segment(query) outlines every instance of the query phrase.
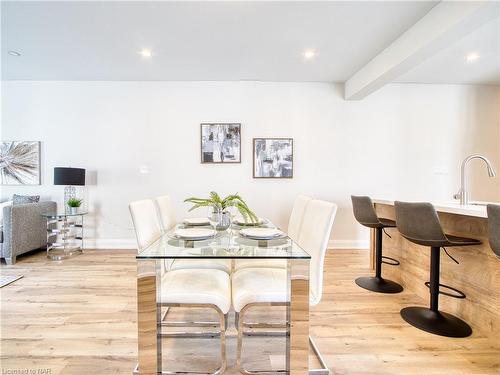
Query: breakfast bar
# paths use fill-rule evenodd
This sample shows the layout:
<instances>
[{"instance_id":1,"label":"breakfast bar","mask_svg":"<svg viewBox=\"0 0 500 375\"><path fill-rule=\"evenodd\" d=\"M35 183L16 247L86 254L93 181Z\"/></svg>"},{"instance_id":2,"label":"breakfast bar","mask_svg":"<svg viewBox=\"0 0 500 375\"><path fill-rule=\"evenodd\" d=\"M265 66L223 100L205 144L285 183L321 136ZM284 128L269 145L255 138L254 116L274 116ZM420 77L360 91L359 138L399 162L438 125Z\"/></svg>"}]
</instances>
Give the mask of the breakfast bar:
<instances>
[{"instance_id":1,"label":"breakfast bar","mask_svg":"<svg viewBox=\"0 0 500 375\"><path fill-rule=\"evenodd\" d=\"M444 254L441 258L441 282L461 291L467 296L463 299L442 297L441 304L443 310L459 317L469 323L475 330L487 335L497 335L500 331L500 287L500 261L490 247L488 239L488 219L485 205L480 204L460 205L456 203L436 203L432 202L438 214L443 229L446 234L477 239L481 241L481 245L464 247L455 247L447 249L451 256L457 260L458 264ZM415 293L427 302L429 298L429 290L424 283L428 281L429 272L430 253L428 249L410 242L403 238L396 228L386 228L388 236L384 235L383 255L400 261L399 266L392 266L384 264L383 271L384 276L401 284L405 290ZM395 220L394 200L374 199L375 209L379 217ZM375 234L372 229L370 250L371 267L374 268Z\"/></svg>"}]
</instances>

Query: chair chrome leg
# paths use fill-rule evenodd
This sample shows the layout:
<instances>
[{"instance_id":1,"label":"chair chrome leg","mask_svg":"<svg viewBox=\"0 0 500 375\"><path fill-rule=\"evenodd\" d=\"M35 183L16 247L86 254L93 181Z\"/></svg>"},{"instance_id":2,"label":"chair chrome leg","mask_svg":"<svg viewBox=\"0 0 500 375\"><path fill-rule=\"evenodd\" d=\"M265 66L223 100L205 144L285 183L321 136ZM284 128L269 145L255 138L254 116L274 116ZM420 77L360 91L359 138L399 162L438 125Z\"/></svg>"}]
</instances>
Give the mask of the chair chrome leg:
<instances>
[{"instance_id":1,"label":"chair chrome leg","mask_svg":"<svg viewBox=\"0 0 500 375\"><path fill-rule=\"evenodd\" d=\"M238 313L238 322L237 329L238 327L237 342L237 352L236 365L241 374L248 375L281 374L289 372L285 370L256 370L256 371L245 369L242 365L242 351L243 337L244 335L261 336L274 336L276 332L249 332L244 331L244 327L255 328L276 328L278 325L286 328L286 325L280 324L252 323L244 323L244 317L247 310L254 306L286 306L286 303L256 303L247 305Z\"/></svg>"},{"instance_id":2,"label":"chair chrome leg","mask_svg":"<svg viewBox=\"0 0 500 375\"><path fill-rule=\"evenodd\" d=\"M216 322L212 322L184 321L163 321L158 325L165 327L218 327L220 323Z\"/></svg>"},{"instance_id":3,"label":"chair chrome leg","mask_svg":"<svg viewBox=\"0 0 500 375\"><path fill-rule=\"evenodd\" d=\"M161 326L172 327L178 326L181 327L216 327L220 324L217 322L200 322L194 321L190 322L182 321L165 321L165 320L170 309L168 305L166 309L162 315L160 324ZM225 329L227 332L228 324L228 314L225 314Z\"/></svg>"},{"instance_id":4,"label":"chair chrome leg","mask_svg":"<svg viewBox=\"0 0 500 375\"><path fill-rule=\"evenodd\" d=\"M170 309L171 308L167 307L161 317L161 321L164 321L165 320L168 313Z\"/></svg>"},{"instance_id":5,"label":"chair chrome leg","mask_svg":"<svg viewBox=\"0 0 500 375\"><path fill-rule=\"evenodd\" d=\"M261 306L265 305L269 306L270 304L266 303L261 304L250 304L246 306L236 315L237 319L237 327L238 331L237 340L237 356L236 365L241 374L248 375L281 374L288 372L285 370L251 370L245 369L242 365L242 352L243 336L282 336L288 334L286 331L255 331L249 332L244 330L244 328L287 328L287 325L282 323L244 323L244 317L246 312L250 307L259 305ZM322 368L316 369L309 369L309 375L329 375L330 372L325 361L312 337L309 335L309 341L315 355L317 358ZM284 306L287 304L271 304L277 306Z\"/></svg>"},{"instance_id":6,"label":"chair chrome leg","mask_svg":"<svg viewBox=\"0 0 500 375\"><path fill-rule=\"evenodd\" d=\"M158 334L162 337L175 337L179 338L198 337L220 337L220 366L212 373L184 371L176 372L162 370L160 374L169 375L189 374L212 375L220 375L227 369L226 344L226 339L225 332L227 328L227 314L224 314L216 305L208 304L161 304L162 307L167 307L167 311L162 315L161 320L158 324L160 331L162 326L173 327L214 327L218 326L220 331L212 332L187 332L165 333L159 332ZM216 311L220 322L172 322L164 321L170 307L191 307L210 308ZM135 375L141 374L137 364L132 373Z\"/></svg>"},{"instance_id":7,"label":"chair chrome leg","mask_svg":"<svg viewBox=\"0 0 500 375\"><path fill-rule=\"evenodd\" d=\"M225 335L226 325L226 316L216 305L210 304L162 304L163 306L174 307L198 307L211 308L217 312L219 319L219 331L214 334L220 337L220 350L221 364L218 369L211 373L202 373L209 375L219 375L223 373L227 367L226 348L226 339ZM187 371L177 372L163 371L160 373L169 375L184 374L201 374L198 372L191 372ZM195 326L211 326L218 323L204 322L185 322ZM179 337L189 337L190 333L179 333ZM170 323L163 321L161 325ZM176 327L178 322L172 322ZM206 333L200 333L202 336ZM163 333L161 337L165 337ZM208 333L209 336L212 333ZM200 337L199 335L194 337Z\"/></svg>"},{"instance_id":8,"label":"chair chrome leg","mask_svg":"<svg viewBox=\"0 0 500 375\"><path fill-rule=\"evenodd\" d=\"M221 365L219 369L213 374L223 374L227 367L226 342L226 337L225 332L227 328L227 313L225 316L219 308L218 310L220 322L220 347Z\"/></svg>"},{"instance_id":9,"label":"chair chrome leg","mask_svg":"<svg viewBox=\"0 0 500 375\"><path fill-rule=\"evenodd\" d=\"M320 363L321 367L320 369L310 369L309 372L310 375L329 375L330 371L324 359L312 337L313 336L309 336L309 341L314 353L318 359L319 363Z\"/></svg>"},{"instance_id":10,"label":"chair chrome leg","mask_svg":"<svg viewBox=\"0 0 500 375\"><path fill-rule=\"evenodd\" d=\"M159 333L159 335L163 338L213 338L220 337L220 332L218 331L204 332L195 332L181 331L183 332L167 333Z\"/></svg>"},{"instance_id":11,"label":"chair chrome leg","mask_svg":"<svg viewBox=\"0 0 500 375\"><path fill-rule=\"evenodd\" d=\"M252 329L267 328L272 328L285 329L287 328L286 324L282 323L260 323L256 322L254 323L243 323L244 327Z\"/></svg>"},{"instance_id":12,"label":"chair chrome leg","mask_svg":"<svg viewBox=\"0 0 500 375\"><path fill-rule=\"evenodd\" d=\"M245 308L243 309L242 309L240 313L236 313L236 318L237 324L236 322L237 330L237 353L236 364L237 368L241 373L243 369L241 364L242 344L243 327L242 322Z\"/></svg>"}]
</instances>

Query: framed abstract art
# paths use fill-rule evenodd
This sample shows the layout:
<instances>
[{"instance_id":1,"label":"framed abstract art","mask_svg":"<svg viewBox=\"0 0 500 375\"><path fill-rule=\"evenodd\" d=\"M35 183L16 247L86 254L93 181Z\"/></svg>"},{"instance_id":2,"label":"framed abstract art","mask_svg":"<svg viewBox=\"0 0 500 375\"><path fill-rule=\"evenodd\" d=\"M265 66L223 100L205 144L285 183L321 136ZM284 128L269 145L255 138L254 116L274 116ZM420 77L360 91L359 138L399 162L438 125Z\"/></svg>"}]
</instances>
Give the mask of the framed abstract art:
<instances>
[{"instance_id":1,"label":"framed abstract art","mask_svg":"<svg viewBox=\"0 0 500 375\"><path fill-rule=\"evenodd\" d=\"M237 123L201 123L201 163L241 163L241 124Z\"/></svg>"},{"instance_id":2,"label":"framed abstract art","mask_svg":"<svg viewBox=\"0 0 500 375\"><path fill-rule=\"evenodd\" d=\"M0 185L40 185L40 141L0 141Z\"/></svg>"},{"instance_id":3,"label":"framed abstract art","mask_svg":"<svg viewBox=\"0 0 500 375\"><path fill-rule=\"evenodd\" d=\"M253 138L253 178L293 178L293 138Z\"/></svg>"}]
</instances>

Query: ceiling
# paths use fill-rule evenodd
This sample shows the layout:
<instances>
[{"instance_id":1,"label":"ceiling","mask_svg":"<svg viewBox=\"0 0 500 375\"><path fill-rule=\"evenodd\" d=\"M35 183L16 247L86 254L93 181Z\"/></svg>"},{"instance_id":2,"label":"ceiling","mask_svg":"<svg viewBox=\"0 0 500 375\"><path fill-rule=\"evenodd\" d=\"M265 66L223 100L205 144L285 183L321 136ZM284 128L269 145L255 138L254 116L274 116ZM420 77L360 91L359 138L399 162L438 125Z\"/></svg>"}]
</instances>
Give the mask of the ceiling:
<instances>
[{"instance_id":1,"label":"ceiling","mask_svg":"<svg viewBox=\"0 0 500 375\"><path fill-rule=\"evenodd\" d=\"M127 2L8 2L2 1L2 79L7 80L249 80L276 81L317 81L344 82L430 10L437 2L406 1L372 2L148 2L141 1ZM151 48L153 57L145 60L137 53L143 48ZM316 50L316 57L306 61L302 55L305 49ZM18 51L22 56L10 56L8 50Z\"/></svg>"},{"instance_id":2,"label":"ceiling","mask_svg":"<svg viewBox=\"0 0 500 375\"><path fill-rule=\"evenodd\" d=\"M45 2L1 1L2 80L164 80L193 81L200 80L311 81L344 82L427 13L437 2L406 1L370 2L195 2L102 1ZM406 83L500 83L500 21L498 17L422 63L395 81ZM138 52L144 48L151 49L153 56L146 60ZM307 61L302 54L308 49L315 51L315 57ZM465 56L475 52L481 57L473 62L467 62ZM22 56L11 56L7 51L18 51Z\"/></svg>"},{"instance_id":3,"label":"ceiling","mask_svg":"<svg viewBox=\"0 0 500 375\"><path fill-rule=\"evenodd\" d=\"M414 83L446 83L467 84L471 83L478 84L500 84L500 19L496 18L430 58L396 80L397 82ZM474 61L467 61L466 57L471 54L476 54L480 57Z\"/></svg>"}]
</instances>

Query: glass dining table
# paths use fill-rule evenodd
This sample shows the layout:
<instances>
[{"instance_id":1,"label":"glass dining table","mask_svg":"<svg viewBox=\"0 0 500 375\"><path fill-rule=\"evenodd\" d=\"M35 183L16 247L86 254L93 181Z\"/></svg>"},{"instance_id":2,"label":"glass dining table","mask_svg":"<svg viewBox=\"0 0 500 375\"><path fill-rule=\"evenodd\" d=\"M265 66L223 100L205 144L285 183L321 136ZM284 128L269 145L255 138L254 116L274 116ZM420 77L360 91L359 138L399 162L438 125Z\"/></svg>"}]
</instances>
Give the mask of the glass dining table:
<instances>
[{"instance_id":1,"label":"glass dining table","mask_svg":"<svg viewBox=\"0 0 500 375\"><path fill-rule=\"evenodd\" d=\"M162 293L168 293L168 290L162 291L161 278L170 263L180 260L203 260L224 259L232 261L232 270L237 260L283 260L287 267L286 338L286 372L292 374L307 374L309 370L308 356L309 352L309 279L310 255L287 236L268 240L259 240L246 238L241 235L238 227L232 227L228 230L219 232L212 238L194 241L177 238L173 235L173 230L163 235L155 242L137 254L138 352L138 373L150 375L165 373L162 369L162 344L161 325L162 315L161 306L158 302Z\"/></svg>"}]
</instances>

